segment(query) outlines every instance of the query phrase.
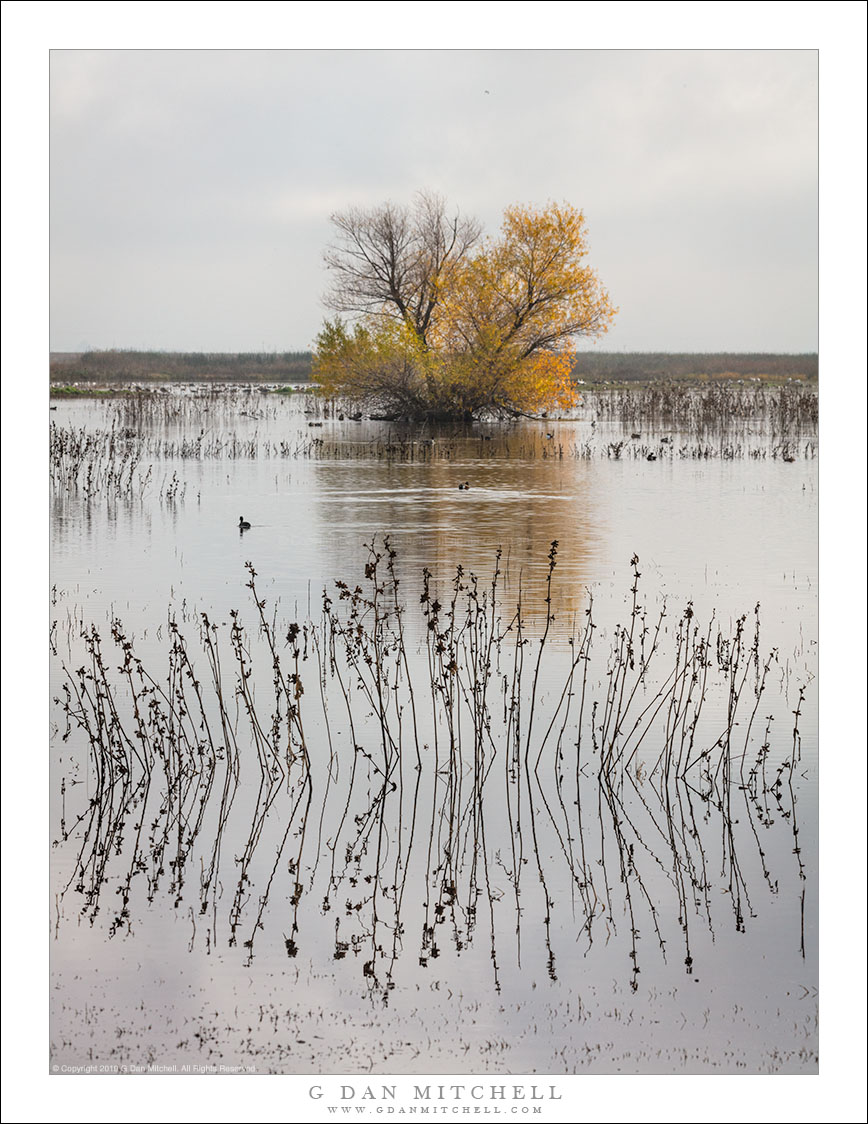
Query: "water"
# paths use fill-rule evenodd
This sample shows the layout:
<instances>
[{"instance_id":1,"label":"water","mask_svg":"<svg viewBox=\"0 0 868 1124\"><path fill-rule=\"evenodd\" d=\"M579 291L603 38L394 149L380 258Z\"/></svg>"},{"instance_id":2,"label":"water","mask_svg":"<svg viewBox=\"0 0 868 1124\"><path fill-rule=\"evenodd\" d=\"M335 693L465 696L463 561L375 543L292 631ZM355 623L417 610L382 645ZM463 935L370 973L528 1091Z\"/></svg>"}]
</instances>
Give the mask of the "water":
<instances>
[{"instance_id":1,"label":"water","mask_svg":"<svg viewBox=\"0 0 868 1124\"><path fill-rule=\"evenodd\" d=\"M719 434L655 418L632 440L634 423L581 411L575 419L483 428L480 435L404 434L387 424L325 418L309 399L246 393L166 395L160 404L63 402L51 416L58 426L117 431L140 458L128 488L56 477L52 495L52 694L80 691L71 711L105 723L103 752L59 703L53 711L52 822L53 857L52 1062L256 1065L258 1072L493 1073L812 1073L817 1066L816 859L816 465L811 428L787 435L799 456L785 461L766 417L749 417ZM113 621L155 684L139 734ZM96 626L106 669L103 700L76 669L95 667L81 629ZM278 688L262 621L273 629L283 683ZM179 653L179 635L202 689L198 703ZM365 599L355 618L335 579ZM443 607L435 629L423 612L436 597ZM381 556L375 581L364 575L373 547ZM219 648L219 673L209 663L206 636ZM96 769L126 762L110 783ZM383 536L394 550L395 591Z\"/></svg>"}]
</instances>

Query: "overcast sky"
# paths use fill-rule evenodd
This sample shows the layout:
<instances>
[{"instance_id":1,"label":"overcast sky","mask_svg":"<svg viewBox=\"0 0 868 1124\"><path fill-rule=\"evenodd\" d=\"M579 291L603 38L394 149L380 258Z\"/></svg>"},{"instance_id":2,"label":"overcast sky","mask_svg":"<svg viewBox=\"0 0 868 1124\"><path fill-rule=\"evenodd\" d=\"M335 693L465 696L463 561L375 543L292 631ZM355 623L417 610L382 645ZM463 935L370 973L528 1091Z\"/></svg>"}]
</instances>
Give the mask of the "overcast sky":
<instances>
[{"instance_id":1,"label":"overcast sky","mask_svg":"<svg viewBox=\"0 0 868 1124\"><path fill-rule=\"evenodd\" d=\"M621 312L601 346L615 350L802 352L817 350L817 51L594 51L550 50L52 51L50 65L51 349L112 348L231 351L308 349L324 317L322 253L330 238L329 214L349 206L410 201L417 188L435 189L494 233L509 203L565 200L585 210L593 265Z\"/></svg>"}]
</instances>

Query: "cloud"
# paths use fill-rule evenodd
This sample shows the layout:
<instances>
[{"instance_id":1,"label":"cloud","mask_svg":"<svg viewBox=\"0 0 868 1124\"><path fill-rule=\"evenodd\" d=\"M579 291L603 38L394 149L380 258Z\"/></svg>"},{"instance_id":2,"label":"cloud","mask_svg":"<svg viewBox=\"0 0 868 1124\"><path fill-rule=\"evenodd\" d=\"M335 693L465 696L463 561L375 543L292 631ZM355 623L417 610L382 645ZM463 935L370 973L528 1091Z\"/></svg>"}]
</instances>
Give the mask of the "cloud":
<instances>
[{"instance_id":1,"label":"cloud","mask_svg":"<svg viewBox=\"0 0 868 1124\"><path fill-rule=\"evenodd\" d=\"M684 334L683 309L695 317L690 338L719 340L720 317L693 301L696 275L707 277L717 308L734 285L747 305L760 306L768 278L816 272L816 52L488 51L61 51L51 53L52 347L74 346L85 302L97 337L117 339L141 313L154 328L151 345L173 348L212 346L200 337L211 333L227 347L259 346L264 320L248 306L249 284L231 270L232 261L256 272L263 292L293 293L292 307L260 297L270 316L267 335L286 347L307 346L319 323L320 254L329 237L328 215L347 206L409 200L418 187L433 188L494 231L506 204L564 199L585 208L593 260L623 311L608 344L639 348ZM767 349L803 348L816 334L810 285L788 315L768 322ZM207 277L220 276L238 311L234 324L209 315L213 303L195 303ZM166 314L164 295L190 309L185 322ZM729 321L730 348L743 347L740 320ZM124 313L124 288L137 308ZM635 284L653 274L658 284ZM183 324L197 325L194 341Z\"/></svg>"}]
</instances>

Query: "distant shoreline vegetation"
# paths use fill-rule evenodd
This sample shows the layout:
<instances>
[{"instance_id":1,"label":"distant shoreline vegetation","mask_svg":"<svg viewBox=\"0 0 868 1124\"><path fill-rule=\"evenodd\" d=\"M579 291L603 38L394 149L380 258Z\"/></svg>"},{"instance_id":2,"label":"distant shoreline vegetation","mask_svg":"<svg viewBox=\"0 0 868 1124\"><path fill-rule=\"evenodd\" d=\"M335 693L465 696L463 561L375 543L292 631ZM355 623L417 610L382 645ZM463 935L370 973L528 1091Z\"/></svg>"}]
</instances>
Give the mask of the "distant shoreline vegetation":
<instances>
[{"instance_id":1,"label":"distant shoreline vegetation","mask_svg":"<svg viewBox=\"0 0 868 1124\"><path fill-rule=\"evenodd\" d=\"M67 386L81 382L101 384L121 383L202 382L300 383L310 381L312 355L311 351L267 353L168 352L124 350L50 353L50 383ZM818 354L617 352L585 351L576 354L573 372L575 379L595 385L670 381L704 383L712 380L748 378L780 383L791 379L813 381L818 379Z\"/></svg>"},{"instance_id":2,"label":"distant shoreline vegetation","mask_svg":"<svg viewBox=\"0 0 868 1124\"><path fill-rule=\"evenodd\" d=\"M117 382L248 382L300 382L309 380L312 356L311 352L255 353L177 352L125 350L106 350L78 352L50 352L50 379L51 383L81 381L106 383Z\"/></svg>"}]
</instances>

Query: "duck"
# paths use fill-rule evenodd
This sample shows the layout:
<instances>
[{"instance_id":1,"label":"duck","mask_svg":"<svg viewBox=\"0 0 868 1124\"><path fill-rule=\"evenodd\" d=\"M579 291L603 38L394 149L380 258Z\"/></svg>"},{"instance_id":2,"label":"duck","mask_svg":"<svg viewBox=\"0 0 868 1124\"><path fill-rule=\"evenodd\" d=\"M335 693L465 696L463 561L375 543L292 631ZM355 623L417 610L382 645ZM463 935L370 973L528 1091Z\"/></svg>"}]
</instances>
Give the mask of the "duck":
<instances>
[{"instance_id":1,"label":"duck","mask_svg":"<svg viewBox=\"0 0 868 1124\"><path fill-rule=\"evenodd\" d=\"M250 522L246 521L242 515L239 519L239 523L238 525L241 532L245 531L251 528Z\"/></svg>"},{"instance_id":2,"label":"duck","mask_svg":"<svg viewBox=\"0 0 868 1124\"><path fill-rule=\"evenodd\" d=\"M465 482L458 485L458 490L470 490L470 486L469 482Z\"/></svg>"}]
</instances>

